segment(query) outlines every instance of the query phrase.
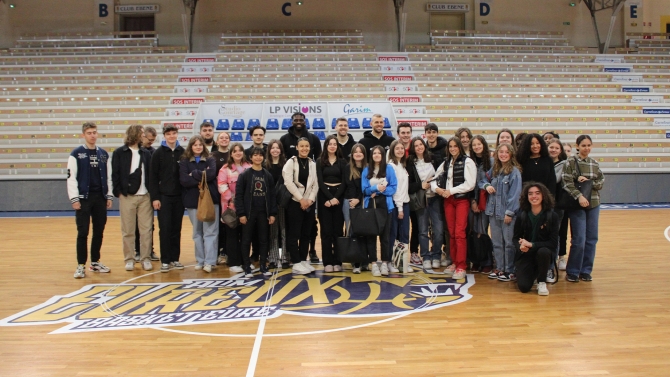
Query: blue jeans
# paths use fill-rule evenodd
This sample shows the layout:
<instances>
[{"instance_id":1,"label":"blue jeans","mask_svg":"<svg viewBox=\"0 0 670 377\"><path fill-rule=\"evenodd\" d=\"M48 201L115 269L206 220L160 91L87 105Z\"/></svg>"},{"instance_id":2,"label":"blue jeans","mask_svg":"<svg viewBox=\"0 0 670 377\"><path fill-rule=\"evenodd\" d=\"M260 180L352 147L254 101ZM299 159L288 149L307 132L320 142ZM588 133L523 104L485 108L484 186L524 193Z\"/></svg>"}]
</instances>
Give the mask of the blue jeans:
<instances>
[{"instance_id":1,"label":"blue jeans","mask_svg":"<svg viewBox=\"0 0 670 377\"><path fill-rule=\"evenodd\" d=\"M495 216L489 216L491 233L491 238L493 246L493 253L496 264L496 268L501 271L508 273L512 273L515 271L514 264L514 258L516 250L515 246L513 242L515 218L509 224L505 224L503 220L496 219Z\"/></svg>"},{"instance_id":2,"label":"blue jeans","mask_svg":"<svg viewBox=\"0 0 670 377\"><path fill-rule=\"evenodd\" d=\"M391 255L393 255L393 250L394 244L396 240L407 245L409 244L409 214L410 212L409 203L403 203L403 220L398 219L398 208L394 208L392 212L389 214L391 217L391 225L389 237L389 246L391 250Z\"/></svg>"},{"instance_id":3,"label":"blue jeans","mask_svg":"<svg viewBox=\"0 0 670 377\"><path fill-rule=\"evenodd\" d=\"M195 245L195 255L197 264L201 266L206 264L216 266L218 251L219 216L219 205L215 203L214 208L217 215L213 222L202 222L197 219L197 209L188 207L187 212L193 227L192 237Z\"/></svg>"},{"instance_id":4,"label":"blue jeans","mask_svg":"<svg viewBox=\"0 0 670 377\"><path fill-rule=\"evenodd\" d=\"M591 274L593 267L596 250L596 246L598 239L599 206L591 209L569 211L570 229L572 234L570 251L566 269L566 274L577 275L582 273Z\"/></svg>"},{"instance_id":5,"label":"blue jeans","mask_svg":"<svg viewBox=\"0 0 670 377\"><path fill-rule=\"evenodd\" d=\"M444 225L442 212L444 211L440 197L435 196L428 199L426 208L422 210L416 211L419 224L419 234L420 254L424 261L440 260L441 256L441 250L444 239ZM432 232L432 246L429 250L429 239L428 235L429 225Z\"/></svg>"}]
</instances>

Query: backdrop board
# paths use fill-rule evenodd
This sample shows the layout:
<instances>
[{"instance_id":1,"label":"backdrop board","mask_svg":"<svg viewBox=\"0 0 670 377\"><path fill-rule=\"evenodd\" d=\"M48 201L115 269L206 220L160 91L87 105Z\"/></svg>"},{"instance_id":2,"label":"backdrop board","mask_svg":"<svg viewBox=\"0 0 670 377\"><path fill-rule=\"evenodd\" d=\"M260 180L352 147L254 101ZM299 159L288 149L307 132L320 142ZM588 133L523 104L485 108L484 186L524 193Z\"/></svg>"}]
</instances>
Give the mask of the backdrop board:
<instances>
[{"instance_id":1,"label":"backdrop board","mask_svg":"<svg viewBox=\"0 0 670 377\"><path fill-rule=\"evenodd\" d=\"M370 121L373 114L381 114L385 120L385 131L390 132L394 131L397 123L391 102L387 101L379 102L309 102L299 101L287 102L260 102L248 103L232 102L228 103L220 102L201 102L194 120L193 133L198 133L200 124L204 121L208 121L214 125L216 132L225 131L231 133L231 141L242 142L246 147L252 144L248 130L255 125L261 125L266 127L267 131L265 140L278 139L285 134L291 125L291 115L298 111L304 113L309 131L315 134L323 141L328 134L335 133L336 118L343 117L348 120L350 127L350 132L356 141L362 138L364 131L371 130Z\"/></svg>"}]
</instances>

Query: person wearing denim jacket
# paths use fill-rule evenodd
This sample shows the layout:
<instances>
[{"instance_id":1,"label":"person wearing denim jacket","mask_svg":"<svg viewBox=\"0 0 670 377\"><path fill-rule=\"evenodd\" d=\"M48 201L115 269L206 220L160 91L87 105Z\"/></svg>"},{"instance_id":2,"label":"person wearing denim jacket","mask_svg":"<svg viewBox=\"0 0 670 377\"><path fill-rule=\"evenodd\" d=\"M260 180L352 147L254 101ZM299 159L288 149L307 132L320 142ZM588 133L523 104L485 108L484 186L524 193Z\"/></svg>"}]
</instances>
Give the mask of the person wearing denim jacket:
<instances>
[{"instance_id":1,"label":"person wearing denim jacket","mask_svg":"<svg viewBox=\"0 0 670 377\"><path fill-rule=\"evenodd\" d=\"M506 281L514 280L514 257L516 248L513 243L514 223L516 213L519 208L519 198L522 187L522 180L520 171L514 155L514 148L508 144L501 144L496 151L494 165L488 173L490 180L486 177L479 182L479 187L489 192L485 213L489 216L494 258L496 262L496 269L490 273L489 278Z\"/></svg>"}]
</instances>

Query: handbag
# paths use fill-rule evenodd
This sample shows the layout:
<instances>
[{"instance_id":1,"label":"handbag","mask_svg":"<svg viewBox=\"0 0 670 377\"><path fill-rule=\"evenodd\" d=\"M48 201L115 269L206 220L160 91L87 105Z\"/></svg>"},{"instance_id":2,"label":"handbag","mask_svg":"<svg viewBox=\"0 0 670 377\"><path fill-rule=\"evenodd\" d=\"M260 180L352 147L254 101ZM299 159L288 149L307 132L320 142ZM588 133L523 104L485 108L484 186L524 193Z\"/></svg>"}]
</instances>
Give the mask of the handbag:
<instances>
[{"instance_id":1,"label":"handbag","mask_svg":"<svg viewBox=\"0 0 670 377\"><path fill-rule=\"evenodd\" d=\"M196 215L197 219L202 222L210 222L215 221L216 215L213 202L209 188L207 183L206 172L207 171L203 171L201 181L198 186L199 190L199 194L198 205Z\"/></svg>"},{"instance_id":2,"label":"handbag","mask_svg":"<svg viewBox=\"0 0 670 377\"><path fill-rule=\"evenodd\" d=\"M574 199L570 193L566 189L562 187L562 189L557 192L557 195L555 207L559 209L570 210L583 209L579 203L579 199ZM590 201L593 187L593 181L589 179L583 182L574 181L574 186L579 190L582 195ZM582 175L580 170L578 161L574 159L578 176Z\"/></svg>"},{"instance_id":3,"label":"handbag","mask_svg":"<svg viewBox=\"0 0 670 377\"><path fill-rule=\"evenodd\" d=\"M228 226L229 228L234 229L238 226L238 218L236 213L232 208L228 207L224 211L221 216L222 222Z\"/></svg>"},{"instance_id":4,"label":"handbag","mask_svg":"<svg viewBox=\"0 0 670 377\"><path fill-rule=\"evenodd\" d=\"M350 209L351 227L351 231L357 236L380 236L383 232L388 214L386 209L376 207L376 202L373 197L372 201L373 203L373 208L358 208Z\"/></svg>"},{"instance_id":5,"label":"handbag","mask_svg":"<svg viewBox=\"0 0 670 377\"><path fill-rule=\"evenodd\" d=\"M426 190L421 189L416 192L409 195L409 205L411 211L415 211L423 209L426 207ZM418 172L414 168L414 174L417 181L420 181L420 177L418 176Z\"/></svg>"},{"instance_id":6,"label":"handbag","mask_svg":"<svg viewBox=\"0 0 670 377\"><path fill-rule=\"evenodd\" d=\"M366 240L361 237L351 237L351 226L349 226L346 233L345 231L346 236L337 238L336 243L339 259L341 262L348 263L358 263L363 264L369 262L367 253Z\"/></svg>"},{"instance_id":7,"label":"handbag","mask_svg":"<svg viewBox=\"0 0 670 377\"><path fill-rule=\"evenodd\" d=\"M288 206L292 198L292 194L288 190L281 180L277 182L275 187L277 204L279 206L286 209Z\"/></svg>"}]
</instances>

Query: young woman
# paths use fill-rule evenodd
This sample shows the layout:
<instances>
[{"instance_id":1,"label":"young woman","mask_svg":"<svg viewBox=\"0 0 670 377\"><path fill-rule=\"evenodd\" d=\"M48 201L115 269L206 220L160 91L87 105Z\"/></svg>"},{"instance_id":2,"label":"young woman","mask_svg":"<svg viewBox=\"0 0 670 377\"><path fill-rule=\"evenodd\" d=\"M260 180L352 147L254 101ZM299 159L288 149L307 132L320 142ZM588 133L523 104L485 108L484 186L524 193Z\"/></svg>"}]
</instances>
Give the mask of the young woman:
<instances>
[{"instance_id":1,"label":"young woman","mask_svg":"<svg viewBox=\"0 0 670 377\"><path fill-rule=\"evenodd\" d=\"M454 280L464 279L466 271L467 245L466 230L468 222L468 216L473 189L476 185L477 168L473 160L466 154L459 138L453 136L448 142L448 154L444 161L438 168L436 172L437 179L431 183L432 188L437 194L444 198L444 208L447 226L450 236L450 254L452 263L444 270L451 273Z\"/></svg>"},{"instance_id":2,"label":"young woman","mask_svg":"<svg viewBox=\"0 0 670 377\"><path fill-rule=\"evenodd\" d=\"M345 202L343 206L343 210L346 230L350 228L350 218L349 209L358 208L362 206L364 198L362 190L362 172L367 166L366 148L362 144L358 143L352 146L349 164L346 166L344 174L346 188L345 191ZM367 269L367 264L362 265L357 263L353 267L353 274L359 274L362 268Z\"/></svg>"},{"instance_id":3,"label":"young woman","mask_svg":"<svg viewBox=\"0 0 670 377\"><path fill-rule=\"evenodd\" d=\"M554 170L556 179L555 190L555 199L560 194L566 193L562 189L562 176L567 156L559 139L552 139L547 142L549 155L554 165ZM566 261L564 252L561 258L560 253L560 239L561 229L559 226L559 244L557 244L556 252L554 253L552 261L554 261L559 257L559 265L563 262L563 268L564 270ZM548 282L553 283L557 277L554 274L554 269L550 268L547 276ZM558 215L561 224L564 216L564 210L557 208L553 211ZM567 228L564 235L567 237ZM565 245L565 240L562 241Z\"/></svg>"},{"instance_id":4,"label":"young woman","mask_svg":"<svg viewBox=\"0 0 670 377\"><path fill-rule=\"evenodd\" d=\"M552 263L553 254L556 248L560 221L557 214L551 210L554 204L553 198L548 189L543 184L535 182L529 182L524 184L520 200L520 214L515 223L513 241L516 249L515 264L518 288L521 292L525 293L531 290L536 279L538 283L538 295L547 296L549 292L546 285L547 281L547 274L545 273Z\"/></svg>"},{"instance_id":5,"label":"young woman","mask_svg":"<svg viewBox=\"0 0 670 377\"><path fill-rule=\"evenodd\" d=\"M218 177L218 189L221 199L221 214L229 207L233 210L235 210L234 200L236 192L237 182L239 175L251 166L246 158L242 144L238 143L233 143L230 147L230 155L226 164L219 170ZM239 273L245 271L242 266L243 260L241 249L241 242L244 228L244 224L238 223L237 227L233 229L226 225L221 225L226 228L226 250L228 259L227 262L230 272Z\"/></svg>"},{"instance_id":6,"label":"young woman","mask_svg":"<svg viewBox=\"0 0 670 377\"><path fill-rule=\"evenodd\" d=\"M285 218L285 211L283 207L277 205L277 214L275 222L270 225L270 241L268 261L270 270L277 267L285 268L289 268L289 260L286 245ZM282 169L286 161L282 143L278 139L273 139L268 143L265 167L270 173L275 183L275 193L278 187L284 184L282 173ZM279 250L282 250L281 257Z\"/></svg>"},{"instance_id":7,"label":"young woman","mask_svg":"<svg viewBox=\"0 0 670 377\"><path fill-rule=\"evenodd\" d=\"M532 181L541 183L548 188L552 196L555 196L556 178L553 161L549 154L547 146L543 138L537 133L527 134L522 141L522 143L518 149L517 158L522 171L522 183Z\"/></svg>"},{"instance_id":8,"label":"young woman","mask_svg":"<svg viewBox=\"0 0 670 377\"><path fill-rule=\"evenodd\" d=\"M210 272L217 261L219 222L218 224L218 215L213 222L202 222L197 219L197 213L199 194L198 186L201 182L202 175L206 173L206 179L214 205L215 214L218 212L220 202L216 187L216 164L215 159L211 157L205 145L205 140L198 135L191 138L186 149L183 154L179 163L180 175L180 182L183 188L182 193L182 199L193 227L192 235L195 244L196 270L201 269L206 272Z\"/></svg>"},{"instance_id":9,"label":"young woman","mask_svg":"<svg viewBox=\"0 0 670 377\"><path fill-rule=\"evenodd\" d=\"M466 155L470 155L470 150L471 142L473 135L470 129L466 127L460 127L456 132L455 136L460 139L462 145Z\"/></svg>"},{"instance_id":10,"label":"young woman","mask_svg":"<svg viewBox=\"0 0 670 377\"><path fill-rule=\"evenodd\" d=\"M510 281L515 279L514 272L514 264L515 246L513 242L514 221L516 212L519 207L519 196L522 188L521 175L512 145L506 143L500 145L495 152L494 165L488 173L479 183L479 187L488 191L489 195L485 212L489 217L493 247L493 252L496 263L496 269L489 274L489 278L496 279L500 281Z\"/></svg>"},{"instance_id":11,"label":"young woman","mask_svg":"<svg viewBox=\"0 0 670 377\"><path fill-rule=\"evenodd\" d=\"M225 131L218 134L216 141L218 149L210 154L213 156L216 162L216 170L217 174L223 166L228 160L230 153L229 154L230 135ZM227 262L226 249L226 231L225 226L219 226L218 251L218 255L217 264L221 265Z\"/></svg>"},{"instance_id":12,"label":"young woman","mask_svg":"<svg viewBox=\"0 0 670 377\"><path fill-rule=\"evenodd\" d=\"M383 147L379 146L374 146L371 151L371 158L370 165L363 170L361 180L364 197L364 208L373 208L373 207L386 209L388 214L386 220L383 231L379 236L371 236L367 237L367 243L368 255L376 257L377 237L379 237L379 241L381 249L381 267L373 260L371 271L373 276L385 276L389 274L389 265L391 261L391 249L389 245L389 239L391 223L391 214L394 208L393 197L397 188L397 182L394 168L386 164L385 157L385 151Z\"/></svg>"},{"instance_id":13,"label":"young woman","mask_svg":"<svg viewBox=\"0 0 670 377\"><path fill-rule=\"evenodd\" d=\"M415 211L419 225L419 240L421 257L423 258L423 267L426 272L433 273L433 268L440 268L441 249L443 242L443 232L444 226L441 214L444 210L441 202L441 198L434 193L430 188L430 184L429 180L433 179L435 175L435 170L432 162L432 157L424 140L420 137L414 137L411 142L406 168L409 176L408 189L409 194L413 194L421 190L425 190L427 201L426 208ZM429 249L429 228L432 228L432 247Z\"/></svg>"},{"instance_id":14,"label":"young woman","mask_svg":"<svg viewBox=\"0 0 670 377\"><path fill-rule=\"evenodd\" d=\"M578 200L581 209L569 211L571 238L571 246L566 271L566 279L571 282L586 281L592 281L592 272L598 238L598 233L600 196L599 192L603 186L605 178L596 161L589 157L592 146L590 135L580 135L577 139L578 154L567 159L563 172L563 187L573 198ZM593 180L593 186L590 198L585 198L575 186L575 182L583 182L587 180Z\"/></svg>"},{"instance_id":15,"label":"young woman","mask_svg":"<svg viewBox=\"0 0 670 377\"><path fill-rule=\"evenodd\" d=\"M394 168L397 182L397 187L396 192L393 196L395 207L391 214L391 225L389 237L389 244L391 255L393 254L393 248L396 240L403 245L409 246L409 212L410 214L408 186L409 180L408 174L405 168L405 151L404 147L400 141L396 140L390 146L390 152L388 165ZM400 272L391 262L388 267L390 272L395 273Z\"/></svg>"},{"instance_id":16,"label":"young woman","mask_svg":"<svg viewBox=\"0 0 670 377\"><path fill-rule=\"evenodd\" d=\"M259 253L259 270L265 276L271 275L267 267L269 226L274 223L277 210L277 206L274 188L274 181L269 171L263 168L263 162L266 156L262 147L253 147L247 155L251 156L252 166L240 174L236 185L235 206L239 222L243 227L243 235L241 243L242 258L246 277L253 277L249 255L253 236L257 234Z\"/></svg>"},{"instance_id":17,"label":"young woman","mask_svg":"<svg viewBox=\"0 0 670 377\"><path fill-rule=\"evenodd\" d=\"M566 256L567 252L567 235L569 227L569 217L565 212L562 218L561 225L559 232L559 253L558 270L565 271L567 264L567 260ZM572 146L567 142L563 144L563 149L566 155L566 159L572 155ZM562 176L561 178L561 190L562 188Z\"/></svg>"},{"instance_id":18,"label":"young woman","mask_svg":"<svg viewBox=\"0 0 670 377\"><path fill-rule=\"evenodd\" d=\"M329 135L325 140L321 156L316 162L319 189L318 198L318 214L320 226L322 258L325 272L338 272L343 271L336 246L336 239L343 236L344 217L341 204L344 199L345 186L344 181L344 174L347 163L341 156L341 152L338 146L337 135Z\"/></svg>"},{"instance_id":19,"label":"young woman","mask_svg":"<svg viewBox=\"0 0 670 377\"><path fill-rule=\"evenodd\" d=\"M286 211L287 223L287 239L286 244L293 265L292 272L299 275L309 274L315 270L306 259L309 251L310 235L314 219L314 204L319 190L315 162L309 158L310 150L310 143L309 139L302 137L298 139L297 148L298 155L290 158L283 167L282 174L286 188L293 195Z\"/></svg>"},{"instance_id":20,"label":"young woman","mask_svg":"<svg viewBox=\"0 0 670 377\"><path fill-rule=\"evenodd\" d=\"M471 142L470 156L477 167L477 182L482 181L493 165L494 160L490 153L488 144L484 137L480 135L476 135ZM479 208L480 192L481 190L477 184L473 191L474 196L471 201L471 208L469 220L470 231L479 234L489 234L489 217L482 211ZM492 271L493 257L489 250L486 259L472 262L471 272L480 272L488 275ZM481 255L482 253L477 252L473 254Z\"/></svg>"},{"instance_id":21,"label":"young woman","mask_svg":"<svg viewBox=\"0 0 670 377\"><path fill-rule=\"evenodd\" d=\"M515 138L514 145L517 151L519 151L520 147L521 146L528 135L528 134L524 132L520 132L522 133L517 134Z\"/></svg>"},{"instance_id":22,"label":"young woman","mask_svg":"<svg viewBox=\"0 0 670 377\"><path fill-rule=\"evenodd\" d=\"M514 135L511 130L507 128L502 128L497 135L496 142L496 150L502 144L509 144L513 146L514 146L514 142L515 140Z\"/></svg>"}]
</instances>

